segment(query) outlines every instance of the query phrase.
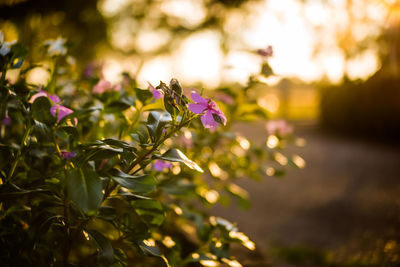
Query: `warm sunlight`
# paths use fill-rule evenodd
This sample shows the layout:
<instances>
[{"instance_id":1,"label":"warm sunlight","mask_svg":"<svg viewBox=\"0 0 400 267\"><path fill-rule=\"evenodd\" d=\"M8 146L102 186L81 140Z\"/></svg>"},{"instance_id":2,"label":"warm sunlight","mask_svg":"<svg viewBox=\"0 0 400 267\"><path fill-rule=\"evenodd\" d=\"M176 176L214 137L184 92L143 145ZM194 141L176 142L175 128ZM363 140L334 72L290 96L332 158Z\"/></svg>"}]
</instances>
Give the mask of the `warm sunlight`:
<instances>
[{"instance_id":1,"label":"warm sunlight","mask_svg":"<svg viewBox=\"0 0 400 267\"><path fill-rule=\"evenodd\" d=\"M225 25L235 37L231 42L230 52L224 56L219 45L220 36L211 30L188 36L179 48L171 54L153 59L145 64L138 76L140 82L146 81L154 77L154 73L161 77L172 75L179 77L186 83L193 84L201 82L207 86L214 86L223 81L227 81L244 83L249 74L257 72L260 59L250 51L270 45L274 46L274 55L270 62L278 77L296 77L308 82L318 80L325 76L333 82L339 82L346 71L350 79L365 79L374 74L380 65L377 55L378 51L374 48L369 49L346 64L346 57L334 41L335 37L343 27L350 27L350 22L345 15L346 7L343 1L329 1L329 8L322 3L315 1L306 2L303 6L299 0L269 0L260 2L249 7L252 12L252 16L244 17L233 12L226 17ZM155 49L163 43L171 41L162 30L158 32L141 30L136 39L136 44L129 34L129 27L135 27L125 18L126 22L117 23L118 27L109 33L113 43L124 51L129 48L137 47L141 51L150 51ZM189 28L197 25L204 17L204 12L195 1L173 0L159 2L160 11L184 21ZM355 15L369 17L376 25L355 25L353 30L356 36L364 37L367 32L376 32L376 26L385 24L386 11L382 1L369 1L366 5L362 6L365 2L355 1L361 6ZM104 0L99 6L100 11L109 16L124 8L131 0ZM315 53L318 48L319 54Z\"/></svg>"}]
</instances>

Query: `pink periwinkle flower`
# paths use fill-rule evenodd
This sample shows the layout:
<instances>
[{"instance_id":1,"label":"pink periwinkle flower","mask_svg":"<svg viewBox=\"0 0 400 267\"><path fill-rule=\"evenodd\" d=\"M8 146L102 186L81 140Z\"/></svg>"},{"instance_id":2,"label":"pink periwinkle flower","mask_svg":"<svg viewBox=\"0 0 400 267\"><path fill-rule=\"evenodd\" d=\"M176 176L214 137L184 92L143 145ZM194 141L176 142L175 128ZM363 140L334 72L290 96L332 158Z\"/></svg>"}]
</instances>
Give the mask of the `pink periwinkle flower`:
<instances>
[{"instance_id":1,"label":"pink periwinkle flower","mask_svg":"<svg viewBox=\"0 0 400 267\"><path fill-rule=\"evenodd\" d=\"M68 160L69 159L76 156L76 153L74 152L65 151L61 151L61 156Z\"/></svg>"},{"instance_id":2,"label":"pink periwinkle flower","mask_svg":"<svg viewBox=\"0 0 400 267\"><path fill-rule=\"evenodd\" d=\"M62 101L60 99L57 95L50 95L45 91L41 89L39 89L38 93L34 94L29 101L31 103L33 103L37 98L42 97L47 97L55 104L56 104Z\"/></svg>"},{"instance_id":3,"label":"pink periwinkle flower","mask_svg":"<svg viewBox=\"0 0 400 267\"><path fill-rule=\"evenodd\" d=\"M164 169L168 169L172 167L172 164L168 162L166 162L160 159L156 159L154 164L153 165L155 170L159 172L163 171Z\"/></svg>"},{"instance_id":4,"label":"pink periwinkle flower","mask_svg":"<svg viewBox=\"0 0 400 267\"><path fill-rule=\"evenodd\" d=\"M106 80L102 79L100 79L96 85L93 88L92 92L95 94L102 94L109 91L119 91L121 88L121 86L119 85L112 86L110 82Z\"/></svg>"},{"instance_id":5,"label":"pink periwinkle flower","mask_svg":"<svg viewBox=\"0 0 400 267\"><path fill-rule=\"evenodd\" d=\"M149 82L148 81L148 86L149 84L148 88L152 93L154 99L158 99L163 98L163 94L158 90Z\"/></svg>"},{"instance_id":6,"label":"pink periwinkle flower","mask_svg":"<svg viewBox=\"0 0 400 267\"><path fill-rule=\"evenodd\" d=\"M11 118L7 116L2 119L2 123L1 124L5 126L12 124L11 123Z\"/></svg>"},{"instance_id":7,"label":"pink periwinkle flower","mask_svg":"<svg viewBox=\"0 0 400 267\"><path fill-rule=\"evenodd\" d=\"M214 115L219 117L223 125L226 125L227 120L225 116L214 101L208 98L204 98L194 91L192 91L191 96L195 103L188 104L189 110L197 114L201 114L205 112L201 117L201 121L204 127L214 131L218 125L218 122L215 120Z\"/></svg>"},{"instance_id":8,"label":"pink periwinkle flower","mask_svg":"<svg viewBox=\"0 0 400 267\"><path fill-rule=\"evenodd\" d=\"M50 111L53 116L57 116L57 122L59 122L66 116L74 112L70 109L64 106L57 104L56 104L51 107Z\"/></svg>"},{"instance_id":9,"label":"pink periwinkle flower","mask_svg":"<svg viewBox=\"0 0 400 267\"><path fill-rule=\"evenodd\" d=\"M266 127L268 134L278 134L282 136L285 136L291 134L293 131L293 127L290 125L284 120L272 120L267 122Z\"/></svg>"},{"instance_id":10,"label":"pink periwinkle flower","mask_svg":"<svg viewBox=\"0 0 400 267\"><path fill-rule=\"evenodd\" d=\"M256 53L262 56L267 58L273 56L273 49L271 45L268 45L267 47L263 49L259 49L255 52L258 52Z\"/></svg>"}]
</instances>

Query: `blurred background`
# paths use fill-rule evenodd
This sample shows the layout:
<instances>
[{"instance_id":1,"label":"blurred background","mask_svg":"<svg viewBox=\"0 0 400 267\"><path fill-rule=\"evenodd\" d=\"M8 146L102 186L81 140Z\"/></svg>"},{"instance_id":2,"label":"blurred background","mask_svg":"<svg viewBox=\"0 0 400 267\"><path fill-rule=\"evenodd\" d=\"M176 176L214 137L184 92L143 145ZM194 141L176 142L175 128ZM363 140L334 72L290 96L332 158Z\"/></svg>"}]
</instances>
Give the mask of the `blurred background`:
<instances>
[{"instance_id":1,"label":"blurred background","mask_svg":"<svg viewBox=\"0 0 400 267\"><path fill-rule=\"evenodd\" d=\"M396 0L84 0L0 0L0 28L7 42L18 39L31 50L29 61L37 64L44 40L62 37L68 40L69 52L75 58L77 71L82 72L90 66L101 66L106 79L114 83L122 80L121 71L127 71L138 80L140 87L147 87L147 81L157 84L176 76L184 86L211 89L225 86L244 87L249 77L259 72L263 59L255 52L272 44L274 52L269 62L274 72L272 76L258 78L264 83L255 90L259 104L269 112L271 118L284 118L294 125L296 134L306 139L308 145L295 152L302 154L308 164L303 171L291 171L282 179L267 177L260 183L243 181L242 185L249 191L253 204L249 211L242 211L236 208L216 208L212 211L234 221L259 244L256 255L243 255L249 266L397 266L400 262L400 149L400 1ZM262 140L265 133L264 122L260 122L251 129L243 129L238 125L237 130L250 138ZM28 74L28 83L44 84L48 78L45 68L36 68Z\"/></svg>"}]
</instances>

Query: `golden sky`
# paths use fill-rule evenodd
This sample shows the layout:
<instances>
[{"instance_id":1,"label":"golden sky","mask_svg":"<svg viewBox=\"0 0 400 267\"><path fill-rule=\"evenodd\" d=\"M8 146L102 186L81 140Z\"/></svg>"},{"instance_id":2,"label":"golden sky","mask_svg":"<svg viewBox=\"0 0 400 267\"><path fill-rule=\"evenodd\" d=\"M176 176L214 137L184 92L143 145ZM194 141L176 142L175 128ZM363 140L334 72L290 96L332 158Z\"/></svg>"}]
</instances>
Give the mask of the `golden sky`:
<instances>
[{"instance_id":1,"label":"golden sky","mask_svg":"<svg viewBox=\"0 0 400 267\"><path fill-rule=\"evenodd\" d=\"M337 44L337 33L348 27L353 27L353 44L367 35L379 35L379 29L384 26L387 15L386 5L395 1L361 0L353 0L354 4L352 15L356 18L368 18L367 22L353 25L346 14L346 0L317 1L307 1L304 5L298 0L264 0L251 7L250 15L246 16L233 12L226 21L225 28L234 37L230 45L230 52L224 56L219 47L220 35L212 30L198 32L190 36L170 55L159 56L145 63L138 76L139 82L144 84L147 80L156 84L160 80L168 81L172 77L178 77L185 85L200 82L211 87L226 81L245 83L249 75L258 72L261 59L250 51L270 45L274 46L274 54L270 62L277 76L271 83L277 82L281 77L296 77L308 82L318 80L325 76L333 82L340 82L346 69L350 79L365 79L377 71L380 65L377 55L379 47L369 47L362 53L347 62L346 56ZM204 8L196 0L162 0L160 8L165 12L183 19L188 25L195 24L202 20L205 14ZM106 77L111 80L116 80L120 71L132 68L136 63L129 58L116 58L110 55L106 61L105 69ZM137 46L143 49L151 49L156 40L162 40L164 32L143 31L137 40ZM111 16L123 8L129 0L103 0L99 6L100 11L107 16ZM125 31L127 25L121 24L112 33L111 40L118 46L126 45L131 41L129 36ZM314 54L317 44L320 48L320 53Z\"/></svg>"}]
</instances>

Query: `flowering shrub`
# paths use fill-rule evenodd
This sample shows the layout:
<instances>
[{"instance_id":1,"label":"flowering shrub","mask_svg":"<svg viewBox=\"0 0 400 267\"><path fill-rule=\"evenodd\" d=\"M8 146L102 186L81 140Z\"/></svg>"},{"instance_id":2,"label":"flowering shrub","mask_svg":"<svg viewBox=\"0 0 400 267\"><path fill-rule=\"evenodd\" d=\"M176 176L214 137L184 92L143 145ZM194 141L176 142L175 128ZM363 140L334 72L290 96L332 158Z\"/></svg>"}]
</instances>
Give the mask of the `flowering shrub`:
<instances>
[{"instance_id":1,"label":"flowering shrub","mask_svg":"<svg viewBox=\"0 0 400 267\"><path fill-rule=\"evenodd\" d=\"M278 152L291 137L277 134L266 138L266 145L258 146L232 131L231 126L237 121L252 121L266 118L266 112L247 95L251 84L245 90L237 91L227 88L217 90L215 95L227 101L217 102L195 91L189 96L175 78L168 85L162 82L156 87L149 85L149 89L138 89L135 79L124 72L121 84L114 85L86 70L80 79L72 72L65 42L61 39L47 41L47 55L52 61L49 82L41 88L25 82L25 74L35 67L23 63L27 52L19 43L6 43L1 39L0 119L2 123L0 141L0 245L2 249L0 260L3 266L50 266L57 265L73 266L162 266L182 266L198 263L208 266L224 263L230 266L241 266L229 252L230 245L236 241L251 250L255 248L254 243L233 224L222 218L207 215L207 208L216 202L225 203L232 197L243 206L248 206L248 193L234 182L239 177L259 178L262 174L279 175L287 162L297 163ZM19 69L18 79L11 82L5 78L9 69Z\"/></svg>"}]
</instances>

